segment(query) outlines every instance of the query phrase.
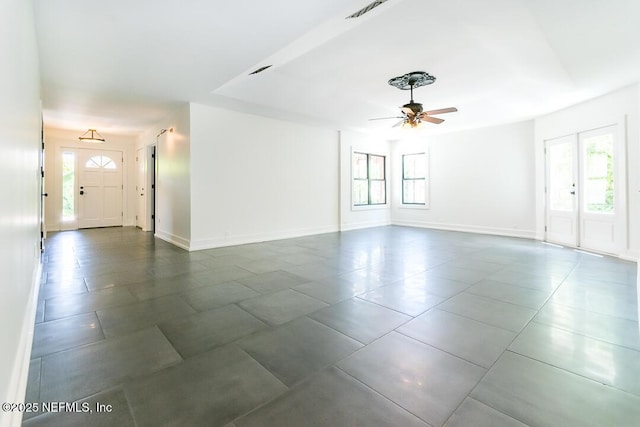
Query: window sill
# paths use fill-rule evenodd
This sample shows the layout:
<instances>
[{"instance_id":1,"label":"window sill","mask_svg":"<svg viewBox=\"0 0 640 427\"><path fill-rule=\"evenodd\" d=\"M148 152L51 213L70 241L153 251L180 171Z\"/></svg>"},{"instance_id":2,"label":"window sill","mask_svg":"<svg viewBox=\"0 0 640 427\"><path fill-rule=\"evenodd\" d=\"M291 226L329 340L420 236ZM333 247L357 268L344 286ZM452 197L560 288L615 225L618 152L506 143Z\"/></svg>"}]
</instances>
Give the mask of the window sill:
<instances>
[{"instance_id":1,"label":"window sill","mask_svg":"<svg viewBox=\"0 0 640 427\"><path fill-rule=\"evenodd\" d=\"M383 204L379 205L352 205L351 208L352 211L357 211L376 210L381 210L388 209L390 208L389 204Z\"/></svg>"},{"instance_id":2,"label":"window sill","mask_svg":"<svg viewBox=\"0 0 640 427\"><path fill-rule=\"evenodd\" d=\"M430 209L429 205L425 204L426 205L410 204L402 204L398 206L401 209L411 209L424 210L428 210Z\"/></svg>"}]
</instances>

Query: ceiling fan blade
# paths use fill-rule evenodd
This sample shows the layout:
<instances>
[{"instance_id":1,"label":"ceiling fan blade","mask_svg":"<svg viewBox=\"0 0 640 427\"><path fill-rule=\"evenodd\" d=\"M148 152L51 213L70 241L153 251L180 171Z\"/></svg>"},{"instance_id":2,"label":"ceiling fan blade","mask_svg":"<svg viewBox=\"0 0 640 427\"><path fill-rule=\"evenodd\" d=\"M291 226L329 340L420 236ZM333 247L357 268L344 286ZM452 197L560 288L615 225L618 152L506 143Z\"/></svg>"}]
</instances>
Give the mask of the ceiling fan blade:
<instances>
[{"instance_id":1,"label":"ceiling fan blade","mask_svg":"<svg viewBox=\"0 0 640 427\"><path fill-rule=\"evenodd\" d=\"M420 117L420 120L430 122L435 124L439 124L443 122L445 120L438 118L429 116L423 113Z\"/></svg>"},{"instance_id":2,"label":"ceiling fan blade","mask_svg":"<svg viewBox=\"0 0 640 427\"><path fill-rule=\"evenodd\" d=\"M401 120L392 126L393 127L397 127L403 124L404 122L405 124L405 119L404 119L402 120Z\"/></svg>"},{"instance_id":3,"label":"ceiling fan blade","mask_svg":"<svg viewBox=\"0 0 640 427\"><path fill-rule=\"evenodd\" d=\"M407 107L401 107L401 111L405 114L410 116L415 114L415 113L411 108Z\"/></svg>"},{"instance_id":4,"label":"ceiling fan blade","mask_svg":"<svg viewBox=\"0 0 640 427\"><path fill-rule=\"evenodd\" d=\"M429 115L441 114L459 111L454 107L449 107L451 108L446 108L434 110L426 111L423 113Z\"/></svg>"},{"instance_id":5,"label":"ceiling fan blade","mask_svg":"<svg viewBox=\"0 0 640 427\"><path fill-rule=\"evenodd\" d=\"M380 120L397 119L404 119L404 117L398 116L394 116L392 117L374 118L367 119L370 121Z\"/></svg>"}]
</instances>

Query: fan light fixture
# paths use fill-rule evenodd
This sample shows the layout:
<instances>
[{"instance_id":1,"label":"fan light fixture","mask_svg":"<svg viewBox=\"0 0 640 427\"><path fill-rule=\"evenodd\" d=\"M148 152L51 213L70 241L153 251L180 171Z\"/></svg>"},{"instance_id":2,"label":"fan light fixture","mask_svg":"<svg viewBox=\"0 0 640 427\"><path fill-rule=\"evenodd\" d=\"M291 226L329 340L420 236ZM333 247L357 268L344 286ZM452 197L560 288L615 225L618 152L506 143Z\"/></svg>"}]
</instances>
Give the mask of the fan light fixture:
<instances>
[{"instance_id":1,"label":"fan light fixture","mask_svg":"<svg viewBox=\"0 0 640 427\"><path fill-rule=\"evenodd\" d=\"M371 120L402 119L392 127L402 126L402 128L416 128L421 127L424 122L439 124L445 120L432 116L446 113L457 112L457 108L453 107L424 111L422 104L414 101L413 96L413 90L418 87L433 84L437 78L423 71L415 71L410 73L392 78L388 82L388 84L402 90L409 90L411 98L409 103L405 104L400 108L402 116L375 118Z\"/></svg>"},{"instance_id":2,"label":"fan light fixture","mask_svg":"<svg viewBox=\"0 0 640 427\"><path fill-rule=\"evenodd\" d=\"M88 129L84 134L79 137L79 140L87 142L98 143L102 143L106 142L104 138L94 129ZM92 135L88 136L89 132Z\"/></svg>"}]
</instances>

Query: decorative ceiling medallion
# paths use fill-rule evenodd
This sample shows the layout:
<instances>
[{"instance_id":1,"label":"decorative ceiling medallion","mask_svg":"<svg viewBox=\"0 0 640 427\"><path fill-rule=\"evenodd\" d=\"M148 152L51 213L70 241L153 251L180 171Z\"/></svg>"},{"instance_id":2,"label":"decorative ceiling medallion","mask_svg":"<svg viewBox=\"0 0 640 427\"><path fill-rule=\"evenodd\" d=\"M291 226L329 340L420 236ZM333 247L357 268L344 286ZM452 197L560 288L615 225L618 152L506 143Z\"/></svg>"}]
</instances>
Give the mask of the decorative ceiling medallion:
<instances>
[{"instance_id":1,"label":"decorative ceiling medallion","mask_svg":"<svg viewBox=\"0 0 640 427\"><path fill-rule=\"evenodd\" d=\"M389 80L388 83L393 86L399 89L404 90L408 90L419 87L431 84L435 82L436 78L423 71L414 71L401 76L395 77Z\"/></svg>"}]
</instances>

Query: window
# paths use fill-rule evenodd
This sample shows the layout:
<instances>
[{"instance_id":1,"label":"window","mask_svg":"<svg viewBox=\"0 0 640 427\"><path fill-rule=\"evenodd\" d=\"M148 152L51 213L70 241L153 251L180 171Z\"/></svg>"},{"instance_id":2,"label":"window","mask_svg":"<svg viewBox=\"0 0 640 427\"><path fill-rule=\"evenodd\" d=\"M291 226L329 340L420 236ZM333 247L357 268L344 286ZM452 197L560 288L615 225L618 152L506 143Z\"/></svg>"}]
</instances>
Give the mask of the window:
<instances>
[{"instance_id":1,"label":"window","mask_svg":"<svg viewBox=\"0 0 640 427\"><path fill-rule=\"evenodd\" d=\"M382 205L386 204L386 183L385 156L353 152L353 203L355 206L378 205Z\"/></svg>"},{"instance_id":2,"label":"window","mask_svg":"<svg viewBox=\"0 0 640 427\"><path fill-rule=\"evenodd\" d=\"M426 205L426 153L417 153L415 154L406 154L402 156L402 203L408 205Z\"/></svg>"},{"instance_id":3,"label":"window","mask_svg":"<svg viewBox=\"0 0 640 427\"><path fill-rule=\"evenodd\" d=\"M64 152L62 155L62 221L70 221L75 219L75 202L74 198L75 190L75 153L71 152Z\"/></svg>"},{"instance_id":4,"label":"window","mask_svg":"<svg viewBox=\"0 0 640 427\"><path fill-rule=\"evenodd\" d=\"M115 163L112 159L106 156L92 156L86 163L84 167L94 169L98 168L111 169L116 169L117 167Z\"/></svg>"}]
</instances>

